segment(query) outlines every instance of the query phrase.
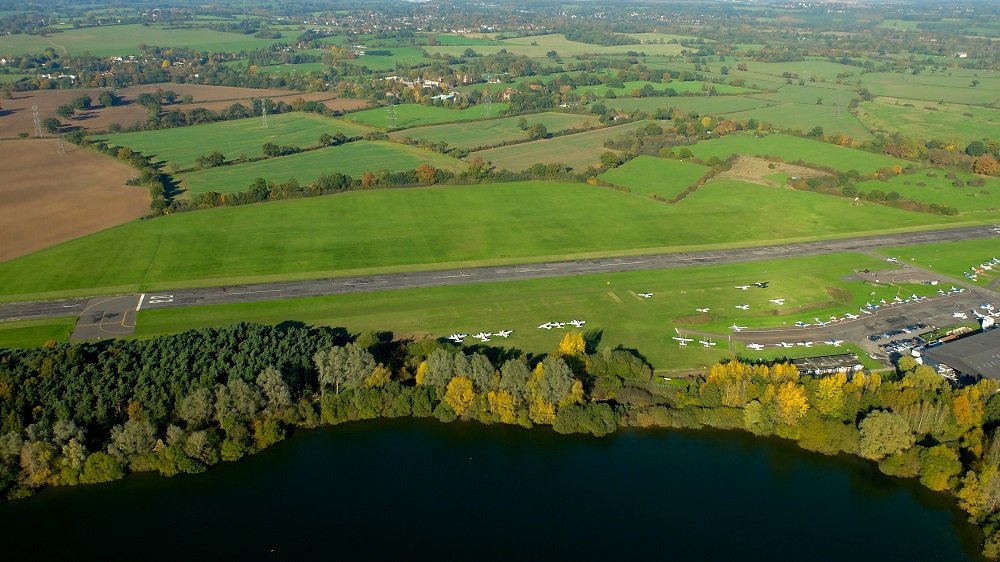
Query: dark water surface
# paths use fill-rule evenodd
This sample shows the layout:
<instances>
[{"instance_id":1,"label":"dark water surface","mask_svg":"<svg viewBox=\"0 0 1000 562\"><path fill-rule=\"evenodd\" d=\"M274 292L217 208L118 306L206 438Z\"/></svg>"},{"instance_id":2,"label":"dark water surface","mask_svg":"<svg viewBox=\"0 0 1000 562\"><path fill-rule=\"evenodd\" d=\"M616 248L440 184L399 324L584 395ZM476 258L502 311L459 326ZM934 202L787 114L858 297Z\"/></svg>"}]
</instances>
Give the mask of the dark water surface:
<instances>
[{"instance_id":1,"label":"dark water surface","mask_svg":"<svg viewBox=\"0 0 1000 562\"><path fill-rule=\"evenodd\" d=\"M58 488L0 507L0 548L5 560L162 560L537 560L653 560L872 561L977 560L978 536L946 496L926 491L915 482L882 476L872 464L853 458L829 458L801 451L794 444L721 432L627 431L603 439L556 435L550 431L419 420L363 422L297 433L294 437L240 463L218 465L202 475L167 478L142 473L111 484Z\"/></svg>"}]
</instances>

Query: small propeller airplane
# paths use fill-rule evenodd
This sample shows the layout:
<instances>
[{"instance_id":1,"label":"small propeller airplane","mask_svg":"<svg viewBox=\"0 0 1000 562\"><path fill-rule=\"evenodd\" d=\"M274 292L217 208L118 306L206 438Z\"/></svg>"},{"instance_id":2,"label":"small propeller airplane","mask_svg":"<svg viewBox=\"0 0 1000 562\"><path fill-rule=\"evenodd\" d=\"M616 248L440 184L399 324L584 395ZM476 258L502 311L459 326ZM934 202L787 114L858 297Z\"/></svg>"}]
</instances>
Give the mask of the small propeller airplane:
<instances>
[{"instance_id":1,"label":"small propeller airplane","mask_svg":"<svg viewBox=\"0 0 1000 562\"><path fill-rule=\"evenodd\" d=\"M699 340L699 343L703 345L703 346L707 348L708 347L716 346L716 342L714 342L710 340Z\"/></svg>"},{"instance_id":2,"label":"small propeller airplane","mask_svg":"<svg viewBox=\"0 0 1000 562\"><path fill-rule=\"evenodd\" d=\"M967 319L968 315L965 313L959 312L953 313L953 317L959 319Z\"/></svg>"},{"instance_id":3,"label":"small propeller airplane","mask_svg":"<svg viewBox=\"0 0 1000 562\"><path fill-rule=\"evenodd\" d=\"M453 341L456 343L462 343L465 338L468 337L468 334L455 333L451 335L446 338Z\"/></svg>"},{"instance_id":4,"label":"small propeller airplane","mask_svg":"<svg viewBox=\"0 0 1000 562\"><path fill-rule=\"evenodd\" d=\"M843 340L828 340L823 342L824 344L833 346L838 347L840 347L843 342Z\"/></svg>"},{"instance_id":5,"label":"small propeller airplane","mask_svg":"<svg viewBox=\"0 0 1000 562\"><path fill-rule=\"evenodd\" d=\"M782 298L778 298L780 299L770 299L770 302L780 306L784 305L786 299Z\"/></svg>"},{"instance_id":6,"label":"small propeller airplane","mask_svg":"<svg viewBox=\"0 0 1000 562\"><path fill-rule=\"evenodd\" d=\"M815 342L809 341L804 341L800 342L797 342L796 345L804 347L811 348L814 343Z\"/></svg>"},{"instance_id":7,"label":"small propeller airplane","mask_svg":"<svg viewBox=\"0 0 1000 562\"><path fill-rule=\"evenodd\" d=\"M546 322L546 323L539 325L538 328L539 329L551 330L555 326L550 322Z\"/></svg>"},{"instance_id":8,"label":"small propeller airplane","mask_svg":"<svg viewBox=\"0 0 1000 562\"><path fill-rule=\"evenodd\" d=\"M492 334L484 332L479 332L481 333L474 334L472 337L480 340L485 343L486 342L490 341L490 338Z\"/></svg>"},{"instance_id":9,"label":"small propeller airplane","mask_svg":"<svg viewBox=\"0 0 1000 562\"><path fill-rule=\"evenodd\" d=\"M581 328L585 323L586 325L586 320L572 320L567 323L577 328Z\"/></svg>"},{"instance_id":10,"label":"small propeller airplane","mask_svg":"<svg viewBox=\"0 0 1000 562\"><path fill-rule=\"evenodd\" d=\"M513 330L501 330L493 334L494 335L498 337L508 338L513 332Z\"/></svg>"},{"instance_id":11,"label":"small propeller airplane","mask_svg":"<svg viewBox=\"0 0 1000 562\"><path fill-rule=\"evenodd\" d=\"M735 286L734 288L745 291L749 289L750 287L750 285L741 285L739 286Z\"/></svg>"},{"instance_id":12,"label":"small propeller airplane","mask_svg":"<svg viewBox=\"0 0 1000 562\"><path fill-rule=\"evenodd\" d=\"M789 343L785 342L780 342L776 344L774 344L778 347L786 348L790 348L794 347L794 344Z\"/></svg>"},{"instance_id":13,"label":"small propeller airplane","mask_svg":"<svg viewBox=\"0 0 1000 562\"><path fill-rule=\"evenodd\" d=\"M742 310L747 310L751 307L750 306L749 304L743 304L739 305L736 305L735 308Z\"/></svg>"},{"instance_id":14,"label":"small propeller airplane","mask_svg":"<svg viewBox=\"0 0 1000 562\"><path fill-rule=\"evenodd\" d=\"M708 308L697 308L696 311L703 313L707 313L711 310Z\"/></svg>"},{"instance_id":15,"label":"small propeller airplane","mask_svg":"<svg viewBox=\"0 0 1000 562\"><path fill-rule=\"evenodd\" d=\"M745 326L740 326L734 323L730 328L736 332L740 332L748 327Z\"/></svg>"},{"instance_id":16,"label":"small propeller airplane","mask_svg":"<svg viewBox=\"0 0 1000 562\"><path fill-rule=\"evenodd\" d=\"M653 293L652 293L646 292L648 293L638 293L638 296L644 298L651 298L653 297Z\"/></svg>"},{"instance_id":17,"label":"small propeller airplane","mask_svg":"<svg viewBox=\"0 0 1000 562\"><path fill-rule=\"evenodd\" d=\"M845 313L844 315L846 319L853 320L854 320L860 317L859 316L854 314L849 313Z\"/></svg>"},{"instance_id":18,"label":"small propeller airplane","mask_svg":"<svg viewBox=\"0 0 1000 562\"><path fill-rule=\"evenodd\" d=\"M769 285L769 281L764 281L766 282L755 282L754 285L755 286L759 288L767 288Z\"/></svg>"},{"instance_id":19,"label":"small propeller airplane","mask_svg":"<svg viewBox=\"0 0 1000 562\"><path fill-rule=\"evenodd\" d=\"M764 345L761 344L751 343L746 345L747 348L756 351L760 351L764 349Z\"/></svg>"}]
</instances>

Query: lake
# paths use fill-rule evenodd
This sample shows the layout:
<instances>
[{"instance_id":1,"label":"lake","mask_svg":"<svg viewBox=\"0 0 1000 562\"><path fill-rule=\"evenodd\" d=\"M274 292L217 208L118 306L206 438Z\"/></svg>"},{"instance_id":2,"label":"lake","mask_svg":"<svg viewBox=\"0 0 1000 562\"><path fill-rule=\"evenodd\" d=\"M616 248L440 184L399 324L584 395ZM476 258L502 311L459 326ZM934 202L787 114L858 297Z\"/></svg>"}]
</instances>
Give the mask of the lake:
<instances>
[{"instance_id":1,"label":"lake","mask_svg":"<svg viewBox=\"0 0 1000 562\"><path fill-rule=\"evenodd\" d=\"M318 560L600 560L645 559L663 560L872 561L977 560L979 535L947 496L923 489L916 481L886 477L871 463L849 457L830 458L800 450L794 444L735 432L646 430L622 431L610 437L560 436L546 428L532 429L407 419L370 421L305 431L251 458L214 467L204 474L168 478L142 473L111 484L57 488L0 507L0 541L7 559L51 560L64 555L75 559L188 560L212 559L287 560L310 556Z\"/></svg>"}]
</instances>

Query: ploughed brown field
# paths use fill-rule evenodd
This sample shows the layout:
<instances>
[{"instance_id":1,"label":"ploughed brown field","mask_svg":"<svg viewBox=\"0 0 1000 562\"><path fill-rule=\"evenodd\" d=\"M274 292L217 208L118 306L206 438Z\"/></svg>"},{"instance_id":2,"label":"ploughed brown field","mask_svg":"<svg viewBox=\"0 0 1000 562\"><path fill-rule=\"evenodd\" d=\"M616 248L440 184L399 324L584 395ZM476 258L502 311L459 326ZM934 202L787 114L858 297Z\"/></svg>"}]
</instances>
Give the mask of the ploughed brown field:
<instances>
[{"instance_id":1,"label":"ploughed brown field","mask_svg":"<svg viewBox=\"0 0 1000 562\"><path fill-rule=\"evenodd\" d=\"M58 141L54 139L0 140L0 149L4 162L0 192L0 262L4 261L141 217L150 211L147 188L127 186L126 181L138 173L134 169L100 153L64 143L65 154L58 154Z\"/></svg>"},{"instance_id":2,"label":"ploughed brown field","mask_svg":"<svg viewBox=\"0 0 1000 562\"><path fill-rule=\"evenodd\" d=\"M190 104L176 104L163 107L168 110L175 109L186 112L199 106L217 111L236 103L247 105L252 97L265 97L290 103L298 98L308 101L321 101L331 109L348 110L363 108L368 105L366 101L353 99L338 99L335 94L328 92L300 92L288 90L242 88L233 87L164 83L128 87L115 91L123 100L123 104L109 108L99 107L98 97L106 88L92 88L19 92L15 93L13 99L0 100L0 139L16 138L22 132L34 134L32 106L37 104L40 118L56 117L55 110L58 106L71 103L73 99L85 94L91 97L96 108L79 112L68 120L60 119L64 126L79 127L92 131L106 130L111 124L116 123L126 128L147 118L147 110L134 101L140 93L153 93L158 89L174 91L178 96L191 95L194 101Z\"/></svg>"}]
</instances>

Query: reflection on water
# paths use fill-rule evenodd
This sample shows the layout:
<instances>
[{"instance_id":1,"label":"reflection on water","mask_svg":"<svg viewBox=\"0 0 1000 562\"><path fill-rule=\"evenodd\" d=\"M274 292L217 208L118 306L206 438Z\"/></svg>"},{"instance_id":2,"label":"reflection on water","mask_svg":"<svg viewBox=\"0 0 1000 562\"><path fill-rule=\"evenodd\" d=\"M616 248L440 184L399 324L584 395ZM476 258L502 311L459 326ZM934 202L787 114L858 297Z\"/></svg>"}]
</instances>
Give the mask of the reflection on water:
<instances>
[{"instance_id":1,"label":"reflection on water","mask_svg":"<svg viewBox=\"0 0 1000 562\"><path fill-rule=\"evenodd\" d=\"M215 467L203 475L168 478L143 473L111 484L56 489L0 507L0 535L5 553L45 560L61 554L88 559L291 559L318 555L323 559L475 560L582 559L865 561L975 560L980 538L946 496L929 492L913 481L884 477L873 464L850 457L831 458L802 451L791 443L728 432L626 431L605 439L557 435L548 430L415 420L379 421L306 431L248 460Z\"/></svg>"}]
</instances>

